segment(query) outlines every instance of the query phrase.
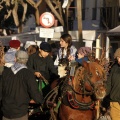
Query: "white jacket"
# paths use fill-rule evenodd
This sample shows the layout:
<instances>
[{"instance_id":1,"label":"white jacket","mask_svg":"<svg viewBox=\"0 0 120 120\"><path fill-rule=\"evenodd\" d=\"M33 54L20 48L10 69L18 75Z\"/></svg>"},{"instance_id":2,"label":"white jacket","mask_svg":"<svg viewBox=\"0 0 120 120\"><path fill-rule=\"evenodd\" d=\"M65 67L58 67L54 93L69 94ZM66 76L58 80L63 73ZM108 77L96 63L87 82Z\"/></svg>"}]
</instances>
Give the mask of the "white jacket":
<instances>
[{"instance_id":1,"label":"white jacket","mask_svg":"<svg viewBox=\"0 0 120 120\"><path fill-rule=\"evenodd\" d=\"M62 48L60 48L56 59L54 62L54 65L57 66L58 66L59 62L59 59L62 59ZM74 57L75 57L77 50L75 47L75 46L72 45L70 48L70 55ZM66 58L67 56L67 50L64 49L63 54L64 54L63 58Z\"/></svg>"}]
</instances>

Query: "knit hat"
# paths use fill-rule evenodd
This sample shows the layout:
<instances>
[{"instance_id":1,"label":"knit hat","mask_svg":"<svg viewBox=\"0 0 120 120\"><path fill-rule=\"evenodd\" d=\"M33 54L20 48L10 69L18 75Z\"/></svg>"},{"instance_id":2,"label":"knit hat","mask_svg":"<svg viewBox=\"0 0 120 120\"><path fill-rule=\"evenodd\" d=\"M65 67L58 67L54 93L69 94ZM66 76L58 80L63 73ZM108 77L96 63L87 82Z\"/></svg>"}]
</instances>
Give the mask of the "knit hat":
<instances>
[{"instance_id":1,"label":"knit hat","mask_svg":"<svg viewBox=\"0 0 120 120\"><path fill-rule=\"evenodd\" d=\"M81 47L78 49L78 53L79 53L86 56L90 53L92 52L90 47Z\"/></svg>"},{"instance_id":2,"label":"knit hat","mask_svg":"<svg viewBox=\"0 0 120 120\"><path fill-rule=\"evenodd\" d=\"M17 51L15 55L17 59L28 59L28 56L27 52L23 51L24 50L20 50L18 51Z\"/></svg>"},{"instance_id":3,"label":"knit hat","mask_svg":"<svg viewBox=\"0 0 120 120\"><path fill-rule=\"evenodd\" d=\"M50 44L46 42L42 42L40 45L40 49L46 52L51 52L52 49Z\"/></svg>"},{"instance_id":4,"label":"knit hat","mask_svg":"<svg viewBox=\"0 0 120 120\"><path fill-rule=\"evenodd\" d=\"M10 47L15 48L20 47L20 41L18 40L10 40L9 45Z\"/></svg>"},{"instance_id":5,"label":"knit hat","mask_svg":"<svg viewBox=\"0 0 120 120\"><path fill-rule=\"evenodd\" d=\"M120 48L119 48L115 51L114 56L114 58L120 57Z\"/></svg>"}]
</instances>

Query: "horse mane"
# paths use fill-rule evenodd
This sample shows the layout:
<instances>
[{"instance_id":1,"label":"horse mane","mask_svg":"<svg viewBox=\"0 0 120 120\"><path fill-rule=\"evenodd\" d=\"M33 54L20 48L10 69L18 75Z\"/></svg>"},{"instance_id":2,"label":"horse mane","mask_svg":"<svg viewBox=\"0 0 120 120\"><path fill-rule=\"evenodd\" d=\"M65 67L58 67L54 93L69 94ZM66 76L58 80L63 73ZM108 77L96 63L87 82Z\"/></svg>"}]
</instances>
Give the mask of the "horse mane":
<instances>
[{"instance_id":1,"label":"horse mane","mask_svg":"<svg viewBox=\"0 0 120 120\"><path fill-rule=\"evenodd\" d=\"M104 48L102 48L101 54L99 59L97 58L95 58L95 54L96 54L94 50L93 49L92 53L88 54L88 58L90 62L94 62L97 63L103 67L105 71L105 74L109 74L108 73L110 69L113 64L111 66L110 63L109 59L106 58L106 49ZM109 47L109 49L110 49L110 48Z\"/></svg>"}]
</instances>

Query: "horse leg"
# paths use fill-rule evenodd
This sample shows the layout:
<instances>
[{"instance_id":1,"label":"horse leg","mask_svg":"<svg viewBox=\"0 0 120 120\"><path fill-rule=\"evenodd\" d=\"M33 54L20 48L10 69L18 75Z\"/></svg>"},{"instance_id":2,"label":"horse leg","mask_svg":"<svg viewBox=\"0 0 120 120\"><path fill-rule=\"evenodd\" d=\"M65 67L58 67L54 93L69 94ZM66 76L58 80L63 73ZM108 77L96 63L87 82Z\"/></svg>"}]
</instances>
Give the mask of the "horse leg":
<instances>
[{"instance_id":1,"label":"horse leg","mask_svg":"<svg viewBox=\"0 0 120 120\"><path fill-rule=\"evenodd\" d=\"M0 3L0 12L3 8L2 3L5 1L2 0Z\"/></svg>"},{"instance_id":2,"label":"horse leg","mask_svg":"<svg viewBox=\"0 0 120 120\"><path fill-rule=\"evenodd\" d=\"M24 3L23 0L19 1L21 2L21 6L22 5L24 9L22 18L22 22L24 22L27 10L27 3Z\"/></svg>"},{"instance_id":3,"label":"horse leg","mask_svg":"<svg viewBox=\"0 0 120 120\"><path fill-rule=\"evenodd\" d=\"M21 28L17 26L19 26L18 14L17 13L18 8L18 4L16 0L14 3L14 7L12 11L12 13L14 20L15 24L18 28L18 33L22 32L21 31Z\"/></svg>"},{"instance_id":4,"label":"horse leg","mask_svg":"<svg viewBox=\"0 0 120 120\"><path fill-rule=\"evenodd\" d=\"M35 16L37 25L39 25L39 13L38 6L41 4L42 0L40 0L36 3L32 0L26 0L31 6L35 8L36 12L35 10Z\"/></svg>"},{"instance_id":5,"label":"horse leg","mask_svg":"<svg viewBox=\"0 0 120 120\"><path fill-rule=\"evenodd\" d=\"M19 26L19 22L17 13L18 7L17 0L14 4L14 7L12 11L13 16L14 20L16 26Z\"/></svg>"},{"instance_id":6,"label":"horse leg","mask_svg":"<svg viewBox=\"0 0 120 120\"><path fill-rule=\"evenodd\" d=\"M62 26L64 26L64 22L62 17L57 11L54 7L52 3L53 2L49 0L45 0L46 4L48 5L51 10L55 15L58 19Z\"/></svg>"},{"instance_id":7,"label":"horse leg","mask_svg":"<svg viewBox=\"0 0 120 120\"><path fill-rule=\"evenodd\" d=\"M11 7L10 0L7 0L5 5L7 6L7 10L7 14L4 15L4 20L8 19L11 15L12 11L11 9L8 9L9 8ZM2 2L3 2L3 1L2 0Z\"/></svg>"}]
</instances>

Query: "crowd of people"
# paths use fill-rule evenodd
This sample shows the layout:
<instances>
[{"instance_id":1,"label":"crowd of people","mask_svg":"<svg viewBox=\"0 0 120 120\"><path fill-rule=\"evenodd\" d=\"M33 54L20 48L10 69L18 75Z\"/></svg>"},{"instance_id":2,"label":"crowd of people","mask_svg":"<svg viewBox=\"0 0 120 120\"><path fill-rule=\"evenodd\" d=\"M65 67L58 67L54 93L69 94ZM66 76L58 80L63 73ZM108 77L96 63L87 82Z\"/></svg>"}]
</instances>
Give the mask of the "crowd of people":
<instances>
[{"instance_id":1,"label":"crowd of people","mask_svg":"<svg viewBox=\"0 0 120 120\"><path fill-rule=\"evenodd\" d=\"M80 47L77 51L77 48L73 45L72 44L72 38L70 34L63 34L60 38L60 46L53 60L53 52L51 55L52 49L51 45L47 42L42 42L38 47L35 42L32 42L32 44L28 44L25 46L25 50L21 50L20 45L21 44L19 40L10 40L9 45L10 48L5 53L3 56L3 61L0 67L2 67L0 76L0 106L3 116L2 120L28 120L28 107L30 100L34 100L34 102L40 104L41 106L44 102L44 98L46 95L50 90L50 85L54 80L58 80L60 77L58 73L58 69L57 68L61 59L66 58L69 62L73 61L77 62L81 67L84 60L85 61L89 61L88 54L92 52L90 47ZM117 49L115 53L115 58L118 62L116 64L112 69L107 81L107 95L109 94L110 95L110 99L111 113L112 120L116 120L120 119L120 94L119 90L120 86L119 78L120 68L119 63L120 65L120 49ZM43 80L43 79L47 80L49 84L46 84Z\"/></svg>"}]
</instances>

